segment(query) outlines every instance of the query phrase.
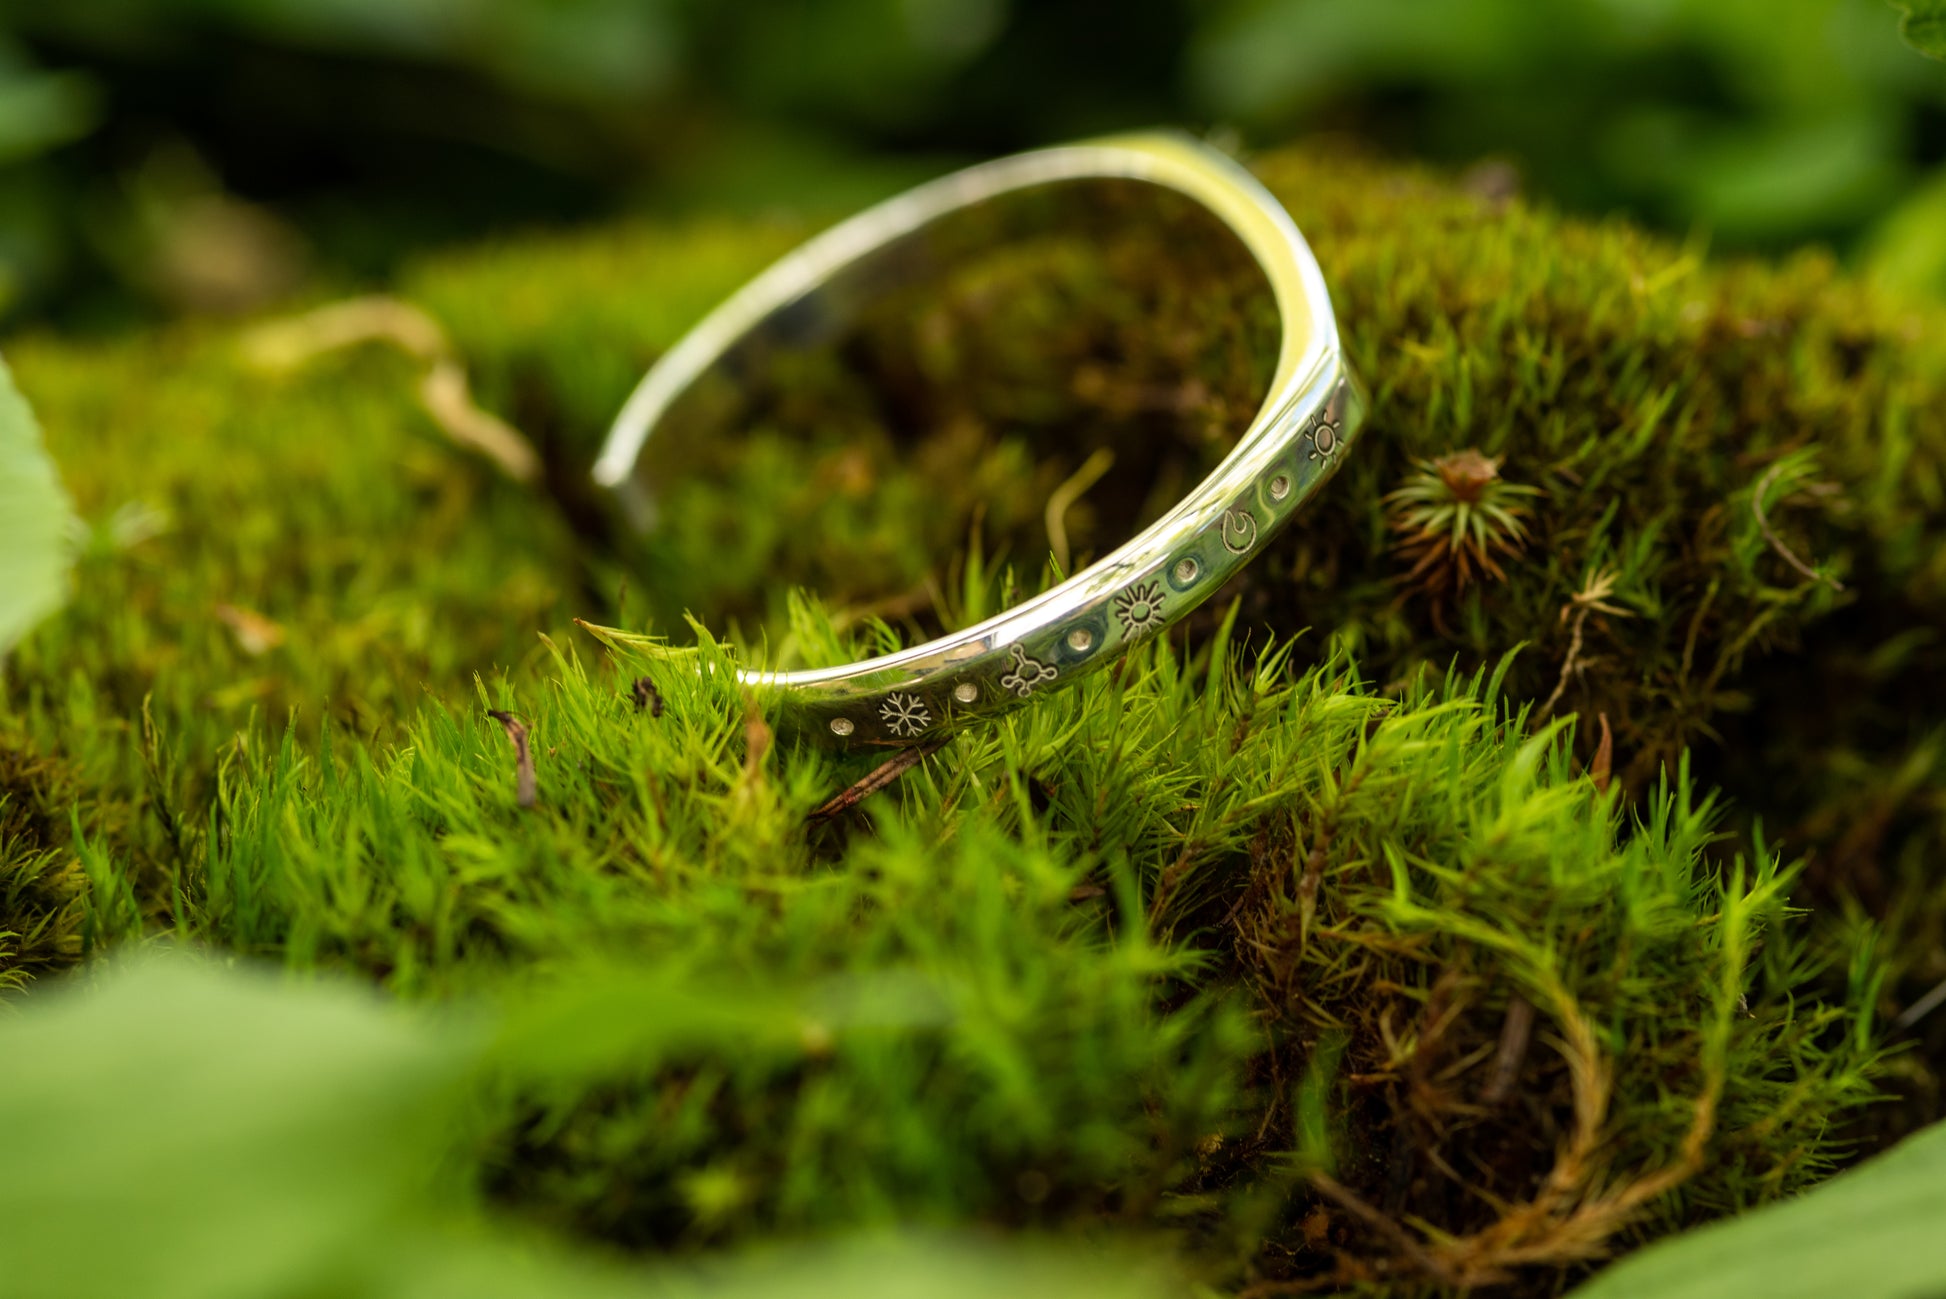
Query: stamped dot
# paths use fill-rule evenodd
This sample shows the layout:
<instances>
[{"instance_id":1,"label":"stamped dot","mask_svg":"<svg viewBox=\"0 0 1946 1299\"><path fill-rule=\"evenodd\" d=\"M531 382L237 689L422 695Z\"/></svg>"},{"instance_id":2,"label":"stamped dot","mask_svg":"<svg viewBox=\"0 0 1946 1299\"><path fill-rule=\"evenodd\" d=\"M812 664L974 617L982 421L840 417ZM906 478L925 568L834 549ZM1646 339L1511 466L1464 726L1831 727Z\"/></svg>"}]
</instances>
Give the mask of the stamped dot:
<instances>
[{"instance_id":1,"label":"stamped dot","mask_svg":"<svg viewBox=\"0 0 1946 1299\"><path fill-rule=\"evenodd\" d=\"M954 688L953 695L956 700L963 704L969 704L975 702L979 694L979 687L973 682L964 682Z\"/></svg>"},{"instance_id":2,"label":"stamped dot","mask_svg":"<svg viewBox=\"0 0 1946 1299\"><path fill-rule=\"evenodd\" d=\"M1282 500L1289 495L1291 488L1291 480L1289 475L1280 473L1272 478L1268 485L1270 496L1275 500Z\"/></svg>"},{"instance_id":3,"label":"stamped dot","mask_svg":"<svg viewBox=\"0 0 1946 1299\"><path fill-rule=\"evenodd\" d=\"M836 735L842 737L851 735L855 729L854 724L850 719L841 717L831 719L829 724L830 730Z\"/></svg>"},{"instance_id":4,"label":"stamped dot","mask_svg":"<svg viewBox=\"0 0 1946 1299\"><path fill-rule=\"evenodd\" d=\"M1181 585L1186 585L1192 583L1199 577L1201 570L1200 562L1192 557L1184 557L1174 566L1173 573L1174 580Z\"/></svg>"},{"instance_id":5,"label":"stamped dot","mask_svg":"<svg viewBox=\"0 0 1946 1299\"><path fill-rule=\"evenodd\" d=\"M1069 632L1066 638L1066 642L1070 649L1076 652L1085 652L1091 648L1094 639L1092 631L1084 627L1076 627Z\"/></svg>"}]
</instances>

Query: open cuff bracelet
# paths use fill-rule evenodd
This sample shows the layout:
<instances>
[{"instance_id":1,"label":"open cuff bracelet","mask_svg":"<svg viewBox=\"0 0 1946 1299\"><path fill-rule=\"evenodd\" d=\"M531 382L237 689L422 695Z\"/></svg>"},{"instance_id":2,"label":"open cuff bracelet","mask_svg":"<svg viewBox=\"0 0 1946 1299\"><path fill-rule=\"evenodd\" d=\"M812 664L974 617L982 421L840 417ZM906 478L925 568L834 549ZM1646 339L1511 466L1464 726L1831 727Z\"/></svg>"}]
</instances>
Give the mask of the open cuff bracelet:
<instances>
[{"instance_id":1,"label":"open cuff bracelet","mask_svg":"<svg viewBox=\"0 0 1946 1299\"><path fill-rule=\"evenodd\" d=\"M1132 540L1036 597L963 630L896 653L840 666L798 671L739 671L741 681L759 692L778 731L845 747L918 745L1071 684L1184 617L1254 557L1333 473L1355 435L1364 403L1346 365L1324 281L1310 249L1282 206L1254 177L1227 156L1189 137L1157 132L1037 150L970 167L883 202L825 232L778 261L709 314L647 373L616 420L594 471L598 484L616 491L639 519L651 516L645 448L675 402L752 338L768 333L800 338L834 327L847 304L894 274L930 226L1003 197L1104 179L1147 183L1187 196L1227 226L1262 270L1280 316L1281 336L1269 392L1228 455L1206 479Z\"/></svg>"}]
</instances>

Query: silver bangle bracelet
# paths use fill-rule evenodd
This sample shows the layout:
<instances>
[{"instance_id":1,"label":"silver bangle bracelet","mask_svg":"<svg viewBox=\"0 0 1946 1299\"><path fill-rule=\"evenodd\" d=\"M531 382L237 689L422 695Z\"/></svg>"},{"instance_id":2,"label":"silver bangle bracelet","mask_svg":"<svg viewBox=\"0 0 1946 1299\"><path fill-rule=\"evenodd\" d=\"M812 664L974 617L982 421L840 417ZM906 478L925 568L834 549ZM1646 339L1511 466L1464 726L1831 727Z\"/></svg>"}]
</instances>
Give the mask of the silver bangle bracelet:
<instances>
[{"instance_id":1,"label":"silver bangle bracelet","mask_svg":"<svg viewBox=\"0 0 1946 1299\"><path fill-rule=\"evenodd\" d=\"M740 670L739 681L757 691L778 731L839 746L896 747L921 744L1075 682L1184 617L1249 562L1334 472L1357 430L1364 402L1348 371L1323 277L1301 234L1274 196L1232 159L1189 137L1157 132L1037 150L970 167L870 208L797 248L721 304L652 367L619 413L594 470L597 483L616 492L639 520L652 517L644 448L677 400L755 331L780 329L799 336L836 308L819 298L842 276L869 278L871 265L938 220L1008 195L1081 181L1140 181L1174 191L1208 210L1232 231L1263 272L1282 322L1279 349L1267 396L1227 457L1184 499L1127 543L1031 600L953 634L889 655L841 666L799 671Z\"/></svg>"}]
</instances>

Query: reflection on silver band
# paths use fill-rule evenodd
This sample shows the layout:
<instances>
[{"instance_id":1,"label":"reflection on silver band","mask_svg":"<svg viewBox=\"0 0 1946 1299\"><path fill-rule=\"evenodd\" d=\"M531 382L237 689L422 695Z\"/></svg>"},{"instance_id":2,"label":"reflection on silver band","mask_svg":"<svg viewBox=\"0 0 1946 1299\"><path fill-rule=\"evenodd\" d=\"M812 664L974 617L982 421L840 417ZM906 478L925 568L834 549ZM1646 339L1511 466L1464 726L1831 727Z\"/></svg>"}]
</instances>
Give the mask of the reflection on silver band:
<instances>
[{"instance_id":1,"label":"reflection on silver band","mask_svg":"<svg viewBox=\"0 0 1946 1299\"><path fill-rule=\"evenodd\" d=\"M626 496L641 492L641 452L672 403L746 334L890 243L946 215L1005 194L1060 182L1104 178L1144 181L1182 194L1203 205L1235 233L1265 273L1283 322L1279 352L1268 395L1226 459L1176 506L1117 550L1031 600L955 634L886 656L833 668L788 672L740 671L741 681L759 691L780 730L838 745L913 745L1064 686L1114 660L1122 649L1173 624L1218 590L1331 477L1357 429L1363 403L1347 369L1323 278L1305 241L1275 198L1234 160L1192 139L1158 132L1016 154L944 177L859 214L785 256L711 313L650 369L616 420L594 471L597 482Z\"/></svg>"}]
</instances>

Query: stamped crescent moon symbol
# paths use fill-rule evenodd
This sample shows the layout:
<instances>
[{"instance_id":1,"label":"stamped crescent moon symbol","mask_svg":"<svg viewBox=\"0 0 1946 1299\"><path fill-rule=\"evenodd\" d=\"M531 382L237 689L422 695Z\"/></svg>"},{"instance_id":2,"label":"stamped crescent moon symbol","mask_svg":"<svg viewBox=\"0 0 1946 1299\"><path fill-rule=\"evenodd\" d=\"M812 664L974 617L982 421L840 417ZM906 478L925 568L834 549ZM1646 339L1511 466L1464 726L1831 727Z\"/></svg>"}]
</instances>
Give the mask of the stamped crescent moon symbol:
<instances>
[{"instance_id":1,"label":"stamped crescent moon symbol","mask_svg":"<svg viewBox=\"0 0 1946 1299\"><path fill-rule=\"evenodd\" d=\"M1246 511L1232 510L1225 512L1221 523L1222 542L1231 553L1244 554L1256 543L1258 528L1254 517Z\"/></svg>"}]
</instances>

